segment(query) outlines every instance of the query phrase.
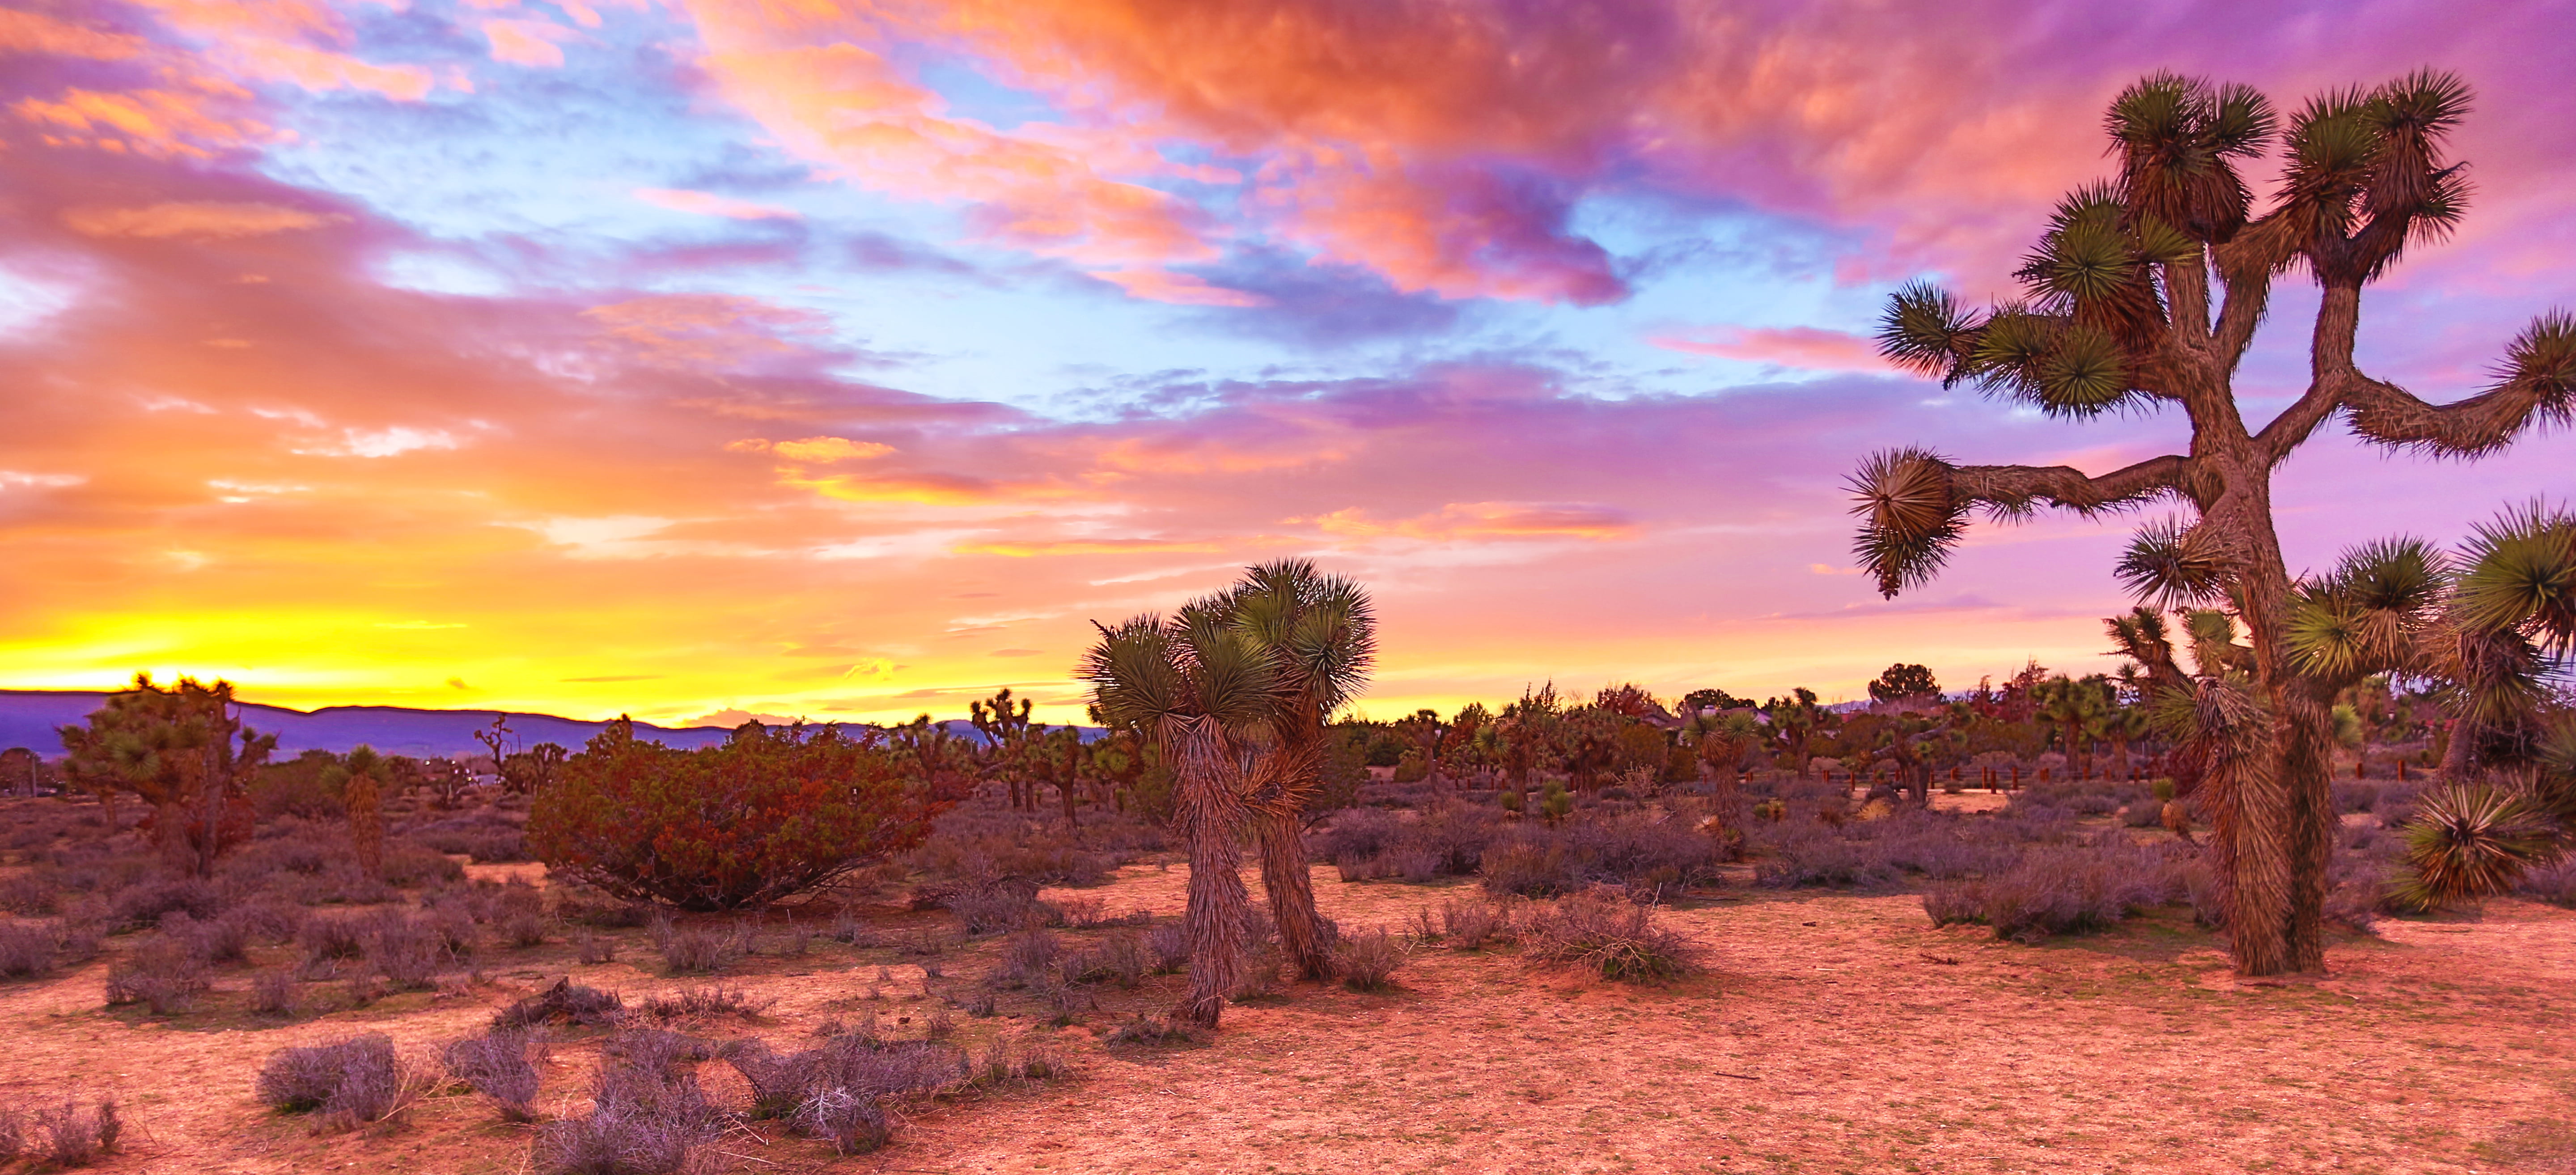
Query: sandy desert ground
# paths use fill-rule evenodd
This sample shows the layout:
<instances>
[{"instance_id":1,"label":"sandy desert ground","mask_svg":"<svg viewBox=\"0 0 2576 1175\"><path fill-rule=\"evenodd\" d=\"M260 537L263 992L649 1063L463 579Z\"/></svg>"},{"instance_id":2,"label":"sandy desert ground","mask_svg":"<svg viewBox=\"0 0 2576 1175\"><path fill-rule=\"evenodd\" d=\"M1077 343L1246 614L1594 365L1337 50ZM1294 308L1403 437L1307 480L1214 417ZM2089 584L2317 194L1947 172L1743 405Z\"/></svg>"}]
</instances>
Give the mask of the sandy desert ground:
<instances>
[{"instance_id":1,"label":"sandy desert ground","mask_svg":"<svg viewBox=\"0 0 2576 1175\"><path fill-rule=\"evenodd\" d=\"M890 1172L2266 1171L2463 1172L2576 1170L2576 1055L2565 998L2576 989L2576 912L2504 899L2469 917L2382 923L2380 936L2340 942L2326 977L2239 984L2212 939L2173 913L2040 948L1992 942L1979 930L1930 928L1914 896L1768 892L1739 883L1669 914L1705 947L1709 975L1665 986L1632 987L1530 965L1512 954L1416 946L1392 993L1301 985L1233 1007L1212 1042L1163 1048L1105 1047L1098 1038L1127 1016L1168 1003L1178 978L1107 992L1083 1024L1055 1030L1006 992L998 1017L958 1019L970 1046L1031 1032L1057 1042L1078 1067L1075 1077L912 1104L890 1148L841 1160L813 1143L739 1130L716 1148L735 1170ZM636 998L690 984L646 970L641 931L619 962L584 967L565 944L484 953L481 980L289 1023L228 1010L247 974L229 971L202 1011L165 1023L102 1005L103 964L0 988L0 1097L36 1099L72 1090L118 1094L135 1124L130 1151L103 1169L130 1172L525 1171L529 1134L463 1093L424 1098L396 1128L317 1136L308 1120L271 1114L251 1096L257 1066L274 1049L380 1030L415 1052L481 1029L494 1007L563 975ZM992 966L1000 940L983 938L932 960L821 941L804 957L755 956L723 978L776 1005L758 1020L696 1027L789 1045L825 1021L874 1013L895 1032L910 1032ZM1395 926L1466 887L1344 882L1318 868L1320 900L1346 927ZM1116 911L1180 912L1185 871L1142 864L1085 893ZM597 1044L574 1036L551 1047L544 1105L579 1113ZM950 925L948 915L880 906L869 915L892 933ZM707 1086L739 1096L739 1079L709 1063ZM477 866L482 877L537 869Z\"/></svg>"}]
</instances>

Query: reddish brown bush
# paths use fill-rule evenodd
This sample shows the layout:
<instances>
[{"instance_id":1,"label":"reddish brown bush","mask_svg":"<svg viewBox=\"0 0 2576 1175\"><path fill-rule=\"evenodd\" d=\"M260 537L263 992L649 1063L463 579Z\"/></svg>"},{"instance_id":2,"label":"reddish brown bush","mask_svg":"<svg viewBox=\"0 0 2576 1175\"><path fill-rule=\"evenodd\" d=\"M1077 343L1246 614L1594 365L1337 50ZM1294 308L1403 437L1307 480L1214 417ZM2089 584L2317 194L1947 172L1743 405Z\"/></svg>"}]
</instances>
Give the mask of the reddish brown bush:
<instances>
[{"instance_id":1,"label":"reddish brown bush","mask_svg":"<svg viewBox=\"0 0 2576 1175\"><path fill-rule=\"evenodd\" d=\"M526 834L531 851L558 873L626 899L659 901L687 909L716 910L758 905L817 886L870 861L919 843L947 802L929 783L910 774L874 730L852 737L835 728L770 730L748 723L723 746L688 752L633 740L630 726L619 722L564 764L560 778L537 794Z\"/></svg>"}]
</instances>

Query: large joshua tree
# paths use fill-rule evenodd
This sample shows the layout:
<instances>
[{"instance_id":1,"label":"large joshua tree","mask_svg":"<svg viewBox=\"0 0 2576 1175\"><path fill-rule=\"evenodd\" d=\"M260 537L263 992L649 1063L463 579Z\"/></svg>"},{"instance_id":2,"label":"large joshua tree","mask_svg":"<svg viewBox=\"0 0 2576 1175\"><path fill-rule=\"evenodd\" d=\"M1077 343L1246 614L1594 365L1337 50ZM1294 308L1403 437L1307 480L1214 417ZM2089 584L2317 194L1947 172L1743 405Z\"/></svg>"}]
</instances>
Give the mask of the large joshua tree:
<instances>
[{"instance_id":1,"label":"large joshua tree","mask_svg":"<svg viewBox=\"0 0 2576 1175\"><path fill-rule=\"evenodd\" d=\"M1267 650L1280 703L1273 726L1277 761L1267 787L1250 797L1250 816L1260 853L1264 889L1286 954L1304 978L1328 978L1331 973L1335 930L1317 911L1302 828L1305 806L1321 787L1328 722L1363 686L1375 652L1375 622L1370 597L1354 580L1320 573L1311 561L1291 559L1254 566L1226 598L1234 627Z\"/></svg>"},{"instance_id":2,"label":"large joshua tree","mask_svg":"<svg viewBox=\"0 0 2576 1175\"><path fill-rule=\"evenodd\" d=\"M2295 595L2270 516L2271 473L2320 427L2339 414L2366 441L2464 458L2495 452L2532 425L2576 415L2576 322L2561 312L2539 318L2510 345L2493 386L2451 405L2434 405L2362 370L2354 358L2362 291L2413 246L2440 239L2460 221L2468 190L2462 167L2445 159L2445 139L2469 109L2469 90L2457 77L2425 71L2376 88L2326 92L2280 123L2268 99L2250 88L2159 73L2126 89L2106 118L2117 176L2067 195L2019 273L2026 296L1972 314L1937 287L1910 284L1894 297L1879 337L1883 353L1902 366L2073 418L2177 404L2192 424L2191 448L2093 477L2071 467L1966 466L1914 447L1873 455L1854 478L1864 523L1855 548L1888 596L1932 578L1977 508L2008 518L2050 506L2088 515L2171 500L2189 507L2189 519L2142 532L2118 569L2131 588L2167 604L2224 603L2252 640L2249 740L2210 781L2210 805L2237 969L2251 976L2322 967L2321 913L2334 818L2328 793L2331 691L2296 663L2284 642ZM2259 430L2245 423L2232 384L2277 280L2300 270L2319 284L2323 298L2312 326L2310 382L2295 402ZM2239 170L2280 143L2283 174L2270 206L2260 213Z\"/></svg>"},{"instance_id":3,"label":"large joshua tree","mask_svg":"<svg viewBox=\"0 0 2576 1175\"><path fill-rule=\"evenodd\" d=\"M1130 730L1161 748L1177 764L1180 789L1174 820L1189 846L1190 864L1184 927L1190 953L1188 993L1177 1017L1214 1027L1242 972L1244 919L1250 900L1241 878L1237 836L1244 821L1247 797L1269 788L1283 694L1270 649L1231 622L1226 598L1194 600L1169 619L1147 614L1101 630L1101 639L1085 656L1078 673L1090 684L1096 715L1112 726Z\"/></svg>"}]
</instances>

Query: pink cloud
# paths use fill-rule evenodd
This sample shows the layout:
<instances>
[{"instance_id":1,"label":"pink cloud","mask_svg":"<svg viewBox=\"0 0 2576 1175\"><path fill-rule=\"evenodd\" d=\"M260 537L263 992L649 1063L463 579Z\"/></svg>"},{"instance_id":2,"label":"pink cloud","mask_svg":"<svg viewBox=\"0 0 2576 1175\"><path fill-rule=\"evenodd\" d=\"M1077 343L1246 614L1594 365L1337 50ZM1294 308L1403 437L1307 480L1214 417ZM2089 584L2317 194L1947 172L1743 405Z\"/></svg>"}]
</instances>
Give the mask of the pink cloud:
<instances>
[{"instance_id":1,"label":"pink cloud","mask_svg":"<svg viewBox=\"0 0 2576 1175\"><path fill-rule=\"evenodd\" d=\"M1837 371L1886 372L1893 370L1878 356L1874 343L1856 334L1810 327L1756 328L1724 326L1650 336L1648 342L1666 349L1804 369Z\"/></svg>"},{"instance_id":2,"label":"pink cloud","mask_svg":"<svg viewBox=\"0 0 2576 1175\"><path fill-rule=\"evenodd\" d=\"M645 202L671 210L698 215L747 220L773 219L800 220L801 213L781 206L761 204L699 191L650 188L637 188L632 195Z\"/></svg>"}]
</instances>

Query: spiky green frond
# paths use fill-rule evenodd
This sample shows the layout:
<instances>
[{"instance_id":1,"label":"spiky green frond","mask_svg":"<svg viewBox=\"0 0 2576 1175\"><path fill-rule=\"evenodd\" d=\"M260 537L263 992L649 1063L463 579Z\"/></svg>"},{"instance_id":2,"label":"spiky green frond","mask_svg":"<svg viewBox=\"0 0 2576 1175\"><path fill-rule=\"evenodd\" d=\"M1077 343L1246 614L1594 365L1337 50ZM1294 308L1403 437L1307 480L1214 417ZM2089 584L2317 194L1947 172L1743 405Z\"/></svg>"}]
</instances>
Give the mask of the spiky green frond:
<instances>
[{"instance_id":1,"label":"spiky green frond","mask_svg":"<svg viewBox=\"0 0 2576 1175\"><path fill-rule=\"evenodd\" d=\"M2130 391L2127 360L2118 343L2102 330L2083 324L2065 328L2035 373L2040 408L2052 415L2082 418L2098 415L2121 403Z\"/></svg>"},{"instance_id":2,"label":"spiky green frond","mask_svg":"<svg viewBox=\"0 0 2576 1175\"><path fill-rule=\"evenodd\" d=\"M1864 519L1853 549L1862 566L1874 576L1883 596L1891 598L1904 589L1929 582L1965 530L1965 505L1955 499L1950 486L1950 465L1936 454L1918 448L1901 448L1872 454L1848 482L1856 503L1851 511Z\"/></svg>"},{"instance_id":3,"label":"spiky green frond","mask_svg":"<svg viewBox=\"0 0 2576 1175\"><path fill-rule=\"evenodd\" d=\"M2178 518L2170 517L2145 524L2133 537L2114 570L2115 576L2132 597L2163 610L2222 599L2227 581L2227 561L2204 536Z\"/></svg>"},{"instance_id":4,"label":"spiky green frond","mask_svg":"<svg viewBox=\"0 0 2576 1175\"><path fill-rule=\"evenodd\" d=\"M2278 114L2267 97L2247 84L2229 84L2218 89L2210 131L2212 145L2222 156L2257 157L2265 151L2278 129Z\"/></svg>"},{"instance_id":5,"label":"spiky green frond","mask_svg":"<svg viewBox=\"0 0 2576 1175\"><path fill-rule=\"evenodd\" d=\"M1881 355L1899 367L1925 376L1941 375L1947 383L1955 379L1961 348L1976 324L1960 310L1949 292L1927 282L1915 281L1902 285L1890 299L1877 336Z\"/></svg>"},{"instance_id":6,"label":"spiky green frond","mask_svg":"<svg viewBox=\"0 0 2576 1175\"><path fill-rule=\"evenodd\" d=\"M2576 423L2576 317L2561 309L2541 314L2512 341L2496 374L2501 385L2527 389L2536 395L2535 422L2562 425Z\"/></svg>"},{"instance_id":7,"label":"spiky green frond","mask_svg":"<svg viewBox=\"0 0 2576 1175\"><path fill-rule=\"evenodd\" d=\"M2474 528L2455 602L2455 616L2468 631L2484 633L2513 632L2532 638L2551 654L2563 655L2576 646L2576 515L2533 501Z\"/></svg>"},{"instance_id":8,"label":"spiky green frond","mask_svg":"<svg viewBox=\"0 0 2576 1175\"><path fill-rule=\"evenodd\" d=\"M1093 707L1104 724L1135 729L1152 737L1162 722L1191 713L1189 691L1162 617L1148 614L1133 617L1114 628L1100 627L1101 640L1086 652L1076 674L1090 687Z\"/></svg>"}]
</instances>

